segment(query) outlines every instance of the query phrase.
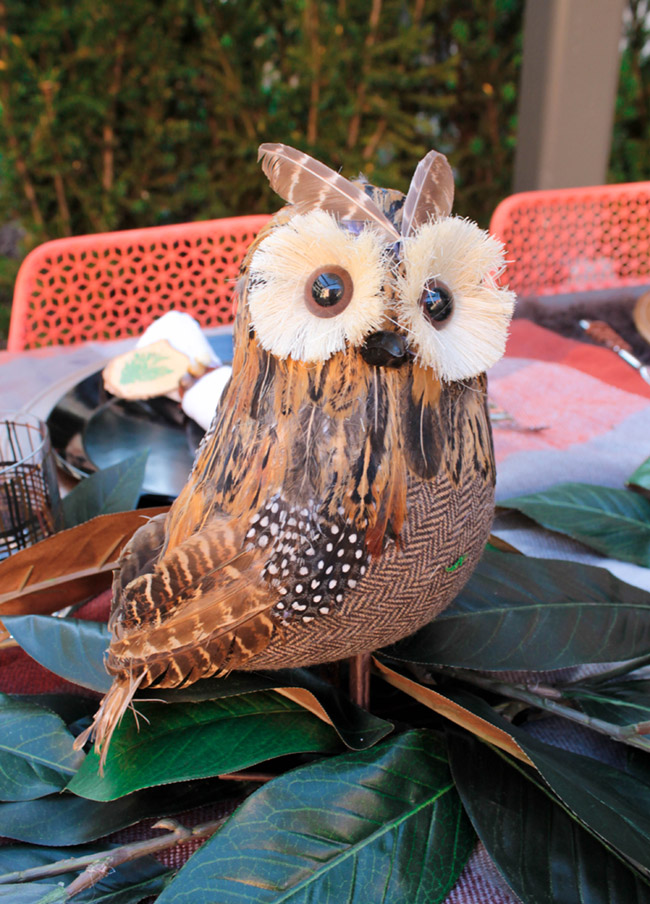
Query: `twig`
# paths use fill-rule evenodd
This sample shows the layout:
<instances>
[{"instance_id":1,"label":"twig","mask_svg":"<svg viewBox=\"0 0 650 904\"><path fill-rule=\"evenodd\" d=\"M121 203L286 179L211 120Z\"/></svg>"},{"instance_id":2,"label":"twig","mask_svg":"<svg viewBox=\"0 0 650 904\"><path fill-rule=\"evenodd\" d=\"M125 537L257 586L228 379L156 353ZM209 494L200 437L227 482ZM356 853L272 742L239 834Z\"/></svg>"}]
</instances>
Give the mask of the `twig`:
<instances>
[{"instance_id":1,"label":"twig","mask_svg":"<svg viewBox=\"0 0 650 904\"><path fill-rule=\"evenodd\" d=\"M347 144L348 149L354 149L360 133L361 119L365 104L367 88L367 80L369 73L369 67L372 50L376 40L380 20L382 5L382 0L372 0L368 30L363 50L361 72L357 92L355 107L355 112L350 121L348 129Z\"/></svg>"},{"instance_id":2,"label":"twig","mask_svg":"<svg viewBox=\"0 0 650 904\"><path fill-rule=\"evenodd\" d=\"M462 669L439 667L436 671L509 698L518 700L545 711L559 716L605 735L616 741L646 750L650 750L650 738L643 736L643 724L626 726L619 726L588 715L562 703L557 702L557 698L563 698L559 689L538 685L534 688L502 682ZM638 731L639 726L642 730Z\"/></svg>"},{"instance_id":3,"label":"twig","mask_svg":"<svg viewBox=\"0 0 650 904\"><path fill-rule=\"evenodd\" d=\"M627 675L644 667L650 664L650 653L646 655L624 662L610 669L593 674L595 675L586 676L568 684L568 688L578 683L593 686L600 686L620 676Z\"/></svg>"},{"instance_id":4,"label":"twig","mask_svg":"<svg viewBox=\"0 0 650 904\"><path fill-rule=\"evenodd\" d=\"M125 39L124 34L120 33L116 42L114 52L115 56L111 83L108 90L108 96L110 100L110 104L106 120L103 125L102 136L103 140L102 161L102 186L105 193L109 193L113 188L114 172L115 126L117 100L120 90L122 79L122 68L125 50Z\"/></svg>"},{"instance_id":5,"label":"twig","mask_svg":"<svg viewBox=\"0 0 650 904\"><path fill-rule=\"evenodd\" d=\"M314 145L317 139L318 131L318 115L320 100L320 75L321 49L319 37L318 4L310 0L306 0L304 10L304 26L309 44L310 56L312 64L312 71L307 130L307 141L309 145Z\"/></svg>"},{"instance_id":6,"label":"twig","mask_svg":"<svg viewBox=\"0 0 650 904\"><path fill-rule=\"evenodd\" d=\"M278 777L276 774L257 772L244 772L234 772L225 774L221 774L217 777L222 780L245 781L250 781L254 782L265 783Z\"/></svg>"},{"instance_id":7,"label":"twig","mask_svg":"<svg viewBox=\"0 0 650 904\"><path fill-rule=\"evenodd\" d=\"M27 163L22 155L18 138L14 128L11 100L11 92L8 82L3 78L0 82L0 95L3 105L3 115L9 146L13 154L17 171L22 181L23 191L29 203L32 216L36 225L43 228L44 220L38 202L34 185L30 177ZM6 49L8 38L6 19L6 6L5 2L0 2L0 57L5 69L10 69L10 63Z\"/></svg>"},{"instance_id":8,"label":"twig","mask_svg":"<svg viewBox=\"0 0 650 904\"><path fill-rule=\"evenodd\" d=\"M70 897L95 884L116 866L187 842L212 835L225 822L225 817L189 829L182 826L174 820L162 820L155 824L154 828L172 828L171 832L162 836L128 844L106 851L58 861L52 863L0 875L0 885L49 877L85 868L85 871L66 888L66 894Z\"/></svg>"},{"instance_id":9,"label":"twig","mask_svg":"<svg viewBox=\"0 0 650 904\"><path fill-rule=\"evenodd\" d=\"M378 145L381 140L382 139L387 127L387 121L385 117L381 117L373 134L367 143L362 155L364 160L370 160L374 155Z\"/></svg>"},{"instance_id":10,"label":"twig","mask_svg":"<svg viewBox=\"0 0 650 904\"><path fill-rule=\"evenodd\" d=\"M58 149L58 145L54 133L56 118L53 100L56 88L52 80L47 79L40 82L40 86L44 101L47 121L56 169L53 174L53 178L59 213L64 233L68 236L72 234L70 210L67 202L66 191L62 173L65 169L62 157Z\"/></svg>"},{"instance_id":11,"label":"twig","mask_svg":"<svg viewBox=\"0 0 650 904\"><path fill-rule=\"evenodd\" d=\"M369 707L370 690L371 654L360 654L349 658L350 675L349 679L350 685L350 698L359 706L368 710Z\"/></svg>"}]
</instances>

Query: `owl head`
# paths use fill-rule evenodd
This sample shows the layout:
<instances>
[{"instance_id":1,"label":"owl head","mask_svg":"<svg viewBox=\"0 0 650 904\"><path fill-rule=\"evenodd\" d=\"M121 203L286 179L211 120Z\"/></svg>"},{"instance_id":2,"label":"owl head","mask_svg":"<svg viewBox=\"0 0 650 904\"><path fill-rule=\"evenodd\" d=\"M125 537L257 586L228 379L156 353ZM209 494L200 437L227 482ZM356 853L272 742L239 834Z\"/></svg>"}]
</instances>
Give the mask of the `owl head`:
<instances>
[{"instance_id":1,"label":"owl head","mask_svg":"<svg viewBox=\"0 0 650 904\"><path fill-rule=\"evenodd\" d=\"M302 152L280 144L262 144L259 154L271 186L291 205L280 212L250 250L246 263L246 290L242 316L246 328L253 330L258 344L275 358L314 366L340 354L357 354L368 367L399 367L408 363L444 383L467 380L481 374L503 355L515 295L497 284L504 267L503 245L471 221L451 215L454 188L452 171L445 156L431 150L416 168L407 194L379 189L362 182L353 183Z\"/></svg>"}]
</instances>

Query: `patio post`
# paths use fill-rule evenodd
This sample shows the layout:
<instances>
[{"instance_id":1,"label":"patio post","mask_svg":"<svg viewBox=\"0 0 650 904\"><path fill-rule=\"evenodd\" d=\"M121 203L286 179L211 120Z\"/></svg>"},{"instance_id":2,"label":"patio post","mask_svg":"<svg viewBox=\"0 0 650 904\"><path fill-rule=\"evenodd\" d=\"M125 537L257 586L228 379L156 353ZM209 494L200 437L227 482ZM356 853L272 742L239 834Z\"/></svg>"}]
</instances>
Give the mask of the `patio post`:
<instances>
[{"instance_id":1,"label":"patio post","mask_svg":"<svg viewBox=\"0 0 650 904\"><path fill-rule=\"evenodd\" d=\"M521 191L603 184L606 180L619 71L619 53L625 0L526 0L522 72L520 88L518 136L513 191Z\"/></svg>"}]
</instances>

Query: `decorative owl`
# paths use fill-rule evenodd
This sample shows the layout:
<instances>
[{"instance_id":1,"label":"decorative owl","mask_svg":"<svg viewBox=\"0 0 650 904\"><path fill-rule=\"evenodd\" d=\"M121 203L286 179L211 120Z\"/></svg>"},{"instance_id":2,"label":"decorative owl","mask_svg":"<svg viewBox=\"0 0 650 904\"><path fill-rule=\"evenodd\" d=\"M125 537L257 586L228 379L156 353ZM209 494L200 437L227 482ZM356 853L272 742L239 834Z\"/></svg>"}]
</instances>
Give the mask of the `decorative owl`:
<instances>
[{"instance_id":1,"label":"decorative owl","mask_svg":"<svg viewBox=\"0 0 650 904\"><path fill-rule=\"evenodd\" d=\"M432 150L417 166L407 195L349 181L307 155L278 143L260 146L261 165L273 188L288 202L253 243L242 265L234 340L233 374L199 449L188 482L168 514L154 519L138 530L122 554L115 577L107 668L115 678L89 730L104 758L113 731L139 686L175 687L234 670L307 666L372 650L414 632L448 605L468 578L483 549L492 521L495 470L484 373L503 353L514 295L496 283L504 265L502 244L468 220L450 216L454 180L446 157Z\"/></svg>"}]
</instances>

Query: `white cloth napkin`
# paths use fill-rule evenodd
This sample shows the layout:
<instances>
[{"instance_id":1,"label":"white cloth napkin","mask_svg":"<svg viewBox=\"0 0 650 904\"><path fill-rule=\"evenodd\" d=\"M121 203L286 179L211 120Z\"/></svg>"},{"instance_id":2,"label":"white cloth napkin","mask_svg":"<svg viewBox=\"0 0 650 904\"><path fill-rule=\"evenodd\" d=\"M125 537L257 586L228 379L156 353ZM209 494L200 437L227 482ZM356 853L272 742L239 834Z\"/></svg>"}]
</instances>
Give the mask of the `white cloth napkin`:
<instances>
[{"instance_id":1,"label":"white cloth napkin","mask_svg":"<svg viewBox=\"0 0 650 904\"><path fill-rule=\"evenodd\" d=\"M217 367L221 364L204 335L198 322L186 312L170 311L152 323L137 341L136 347L141 348L160 340L164 339L178 351L194 361L207 367Z\"/></svg>"},{"instance_id":2,"label":"white cloth napkin","mask_svg":"<svg viewBox=\"0 0 650 904\"><path fill-rule=\"evenodd\" d=\"M181 402L181 406L184 412L205 430L209 428L219 400L232 372L232 367L225 365L207 373L185 392Z\"/></svg>"}]
</instances>

